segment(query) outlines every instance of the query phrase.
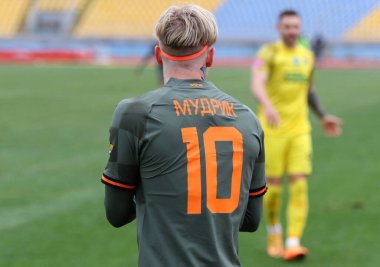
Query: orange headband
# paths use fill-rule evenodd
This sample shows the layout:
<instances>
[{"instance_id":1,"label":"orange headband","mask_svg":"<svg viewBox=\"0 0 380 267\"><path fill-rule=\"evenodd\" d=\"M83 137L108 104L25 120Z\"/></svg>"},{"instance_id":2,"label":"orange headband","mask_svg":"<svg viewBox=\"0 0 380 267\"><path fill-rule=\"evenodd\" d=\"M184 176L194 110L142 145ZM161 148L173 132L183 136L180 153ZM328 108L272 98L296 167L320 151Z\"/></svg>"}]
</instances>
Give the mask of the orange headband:
<instances>
[{"instance_id":1,"label":"orange headband","mask_svg":"<svg viewBox=\"0 0 380 267\"><path fill-rule=\"evenodd\" d=\"M194 59L198 57L204 53L209 47L210 46L206 45L198 52L194 54L186 56L173 56L168 54L161 49L162 54L168 59L174 61L186 61Z\"/></svg>"}]
</instances>

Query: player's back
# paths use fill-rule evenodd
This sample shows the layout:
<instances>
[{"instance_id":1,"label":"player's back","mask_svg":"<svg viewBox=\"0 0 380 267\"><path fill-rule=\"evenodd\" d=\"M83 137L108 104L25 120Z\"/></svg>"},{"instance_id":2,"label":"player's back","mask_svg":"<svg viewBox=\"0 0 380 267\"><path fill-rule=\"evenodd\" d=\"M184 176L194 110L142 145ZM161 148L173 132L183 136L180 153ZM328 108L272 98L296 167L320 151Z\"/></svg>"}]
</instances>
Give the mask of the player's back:
<instances>
[{"instance_id":1,"label":"player's back","mask_svg":"<svg viewBox=\"0 0 380 267\"><path fill-rule=\"evenodd\" d=\"M137 98L125 101L126 111L134 114L132 119L140 123L130 123L138 140L139 174L140 178L137 187L136 195L139 253L139 266L177 266L240 266L237 252L239 227L242 221L248 200L255 160L262 148L261 129L256 118L248 108L218 89L210 83L198 80L183 80L171 79L166 86Z\"/></svg>"}]
</instances>

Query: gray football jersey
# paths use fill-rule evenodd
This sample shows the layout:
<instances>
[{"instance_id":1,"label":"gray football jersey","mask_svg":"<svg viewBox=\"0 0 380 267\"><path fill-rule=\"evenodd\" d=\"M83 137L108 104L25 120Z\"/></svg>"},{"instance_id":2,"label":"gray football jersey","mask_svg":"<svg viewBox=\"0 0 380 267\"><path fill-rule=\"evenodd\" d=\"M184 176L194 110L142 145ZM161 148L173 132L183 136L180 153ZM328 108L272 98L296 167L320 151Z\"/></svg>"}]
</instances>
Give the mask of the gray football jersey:
<instances>
[{"instance_id":1,"label":"gray football jersey","mask_svg":"<svg viewBox=\"0 0 380 267\"><path fill-rule=\"evenodd\" d=\"M220 90L212 83L199 80L181 80L172 78L164 87L139 97L121 101L116 108L110 130L110 157L102 178L103 183L135 191L135 197L137 212L137 229L139 253L139 266L144 267L160 266L164 267L211 266L223 267L240 266L238 254L238 232L243 220L249 197L261 196L265 192L264 155L263 132L257 118L249 108Z\"/></svg>"}]
</instances>

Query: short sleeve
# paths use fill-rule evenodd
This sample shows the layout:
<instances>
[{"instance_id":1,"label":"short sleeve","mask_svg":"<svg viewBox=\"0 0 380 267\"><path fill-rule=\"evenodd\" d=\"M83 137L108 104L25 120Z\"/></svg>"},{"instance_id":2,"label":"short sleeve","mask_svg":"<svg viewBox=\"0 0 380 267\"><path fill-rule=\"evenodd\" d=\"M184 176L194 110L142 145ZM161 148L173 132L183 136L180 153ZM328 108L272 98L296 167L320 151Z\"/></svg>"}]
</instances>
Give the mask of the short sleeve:
<instances>
[{"instance_id":1,"label":"short sleeve","mask_svg":"<svg viewBox=\"0 0 380 267\"><path fill-rule=\"evenodd\" d=\"M139 124L135 122L141 118L138 116L133 116L128 110L130 105L129 101L121 101L117 107L114 113L110 129L109 148L109 158L105 169L102 176L101 181L106 184L127 189L136 189L140 177L139 170L139 164L138 160L139 152L138 148L139 138L138 130L135 126Z\"/></svg>"},{"instance_id":2,"label":"short sleeve","mask_svg":"<svg viewBox=\"0 0 380 267\"><path fill-rule=\"evenodd\" d=\"M272 64L273 53L273 49L269 45L265 45L259 50L253 62L253 68L256 69L264 71L269 72L270 68Z\"/></svg>"},{"instance_id":3,"label":"short sleeve","mask_svg":"<svg viewBox=\"0 0 380 267\"><path fill-rule=\"evenodd\" d=\"M259 138L260 144L260 151L254 165L254 167L251 184L249 192L249 197L257 197L262 196L266 193L267 189L265 173L265 155L264 138L264 134L262 130Z\"/></svg>"}]
</instances>

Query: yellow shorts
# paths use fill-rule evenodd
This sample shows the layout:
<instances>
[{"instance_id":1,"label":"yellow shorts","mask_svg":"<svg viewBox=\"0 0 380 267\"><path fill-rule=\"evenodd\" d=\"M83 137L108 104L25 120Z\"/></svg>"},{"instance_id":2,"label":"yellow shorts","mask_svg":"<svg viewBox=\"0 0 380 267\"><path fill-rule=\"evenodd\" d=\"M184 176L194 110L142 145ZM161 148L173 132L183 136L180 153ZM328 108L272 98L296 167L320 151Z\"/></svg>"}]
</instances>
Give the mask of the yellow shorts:
<instances>
[{"instance_id":1,"label":"yellow shorts","mask_svg":"<svg viewBox=\"0 0 380 267\"><path fill-rule=\"evenodd\" d=\"M283 176L285 172L289 175L299 174L310 175L312 171L312 143L310 134L304 134L291 137L279 137L265 136L266 176L274 178Z\"/></svg>"}]
</instances>

